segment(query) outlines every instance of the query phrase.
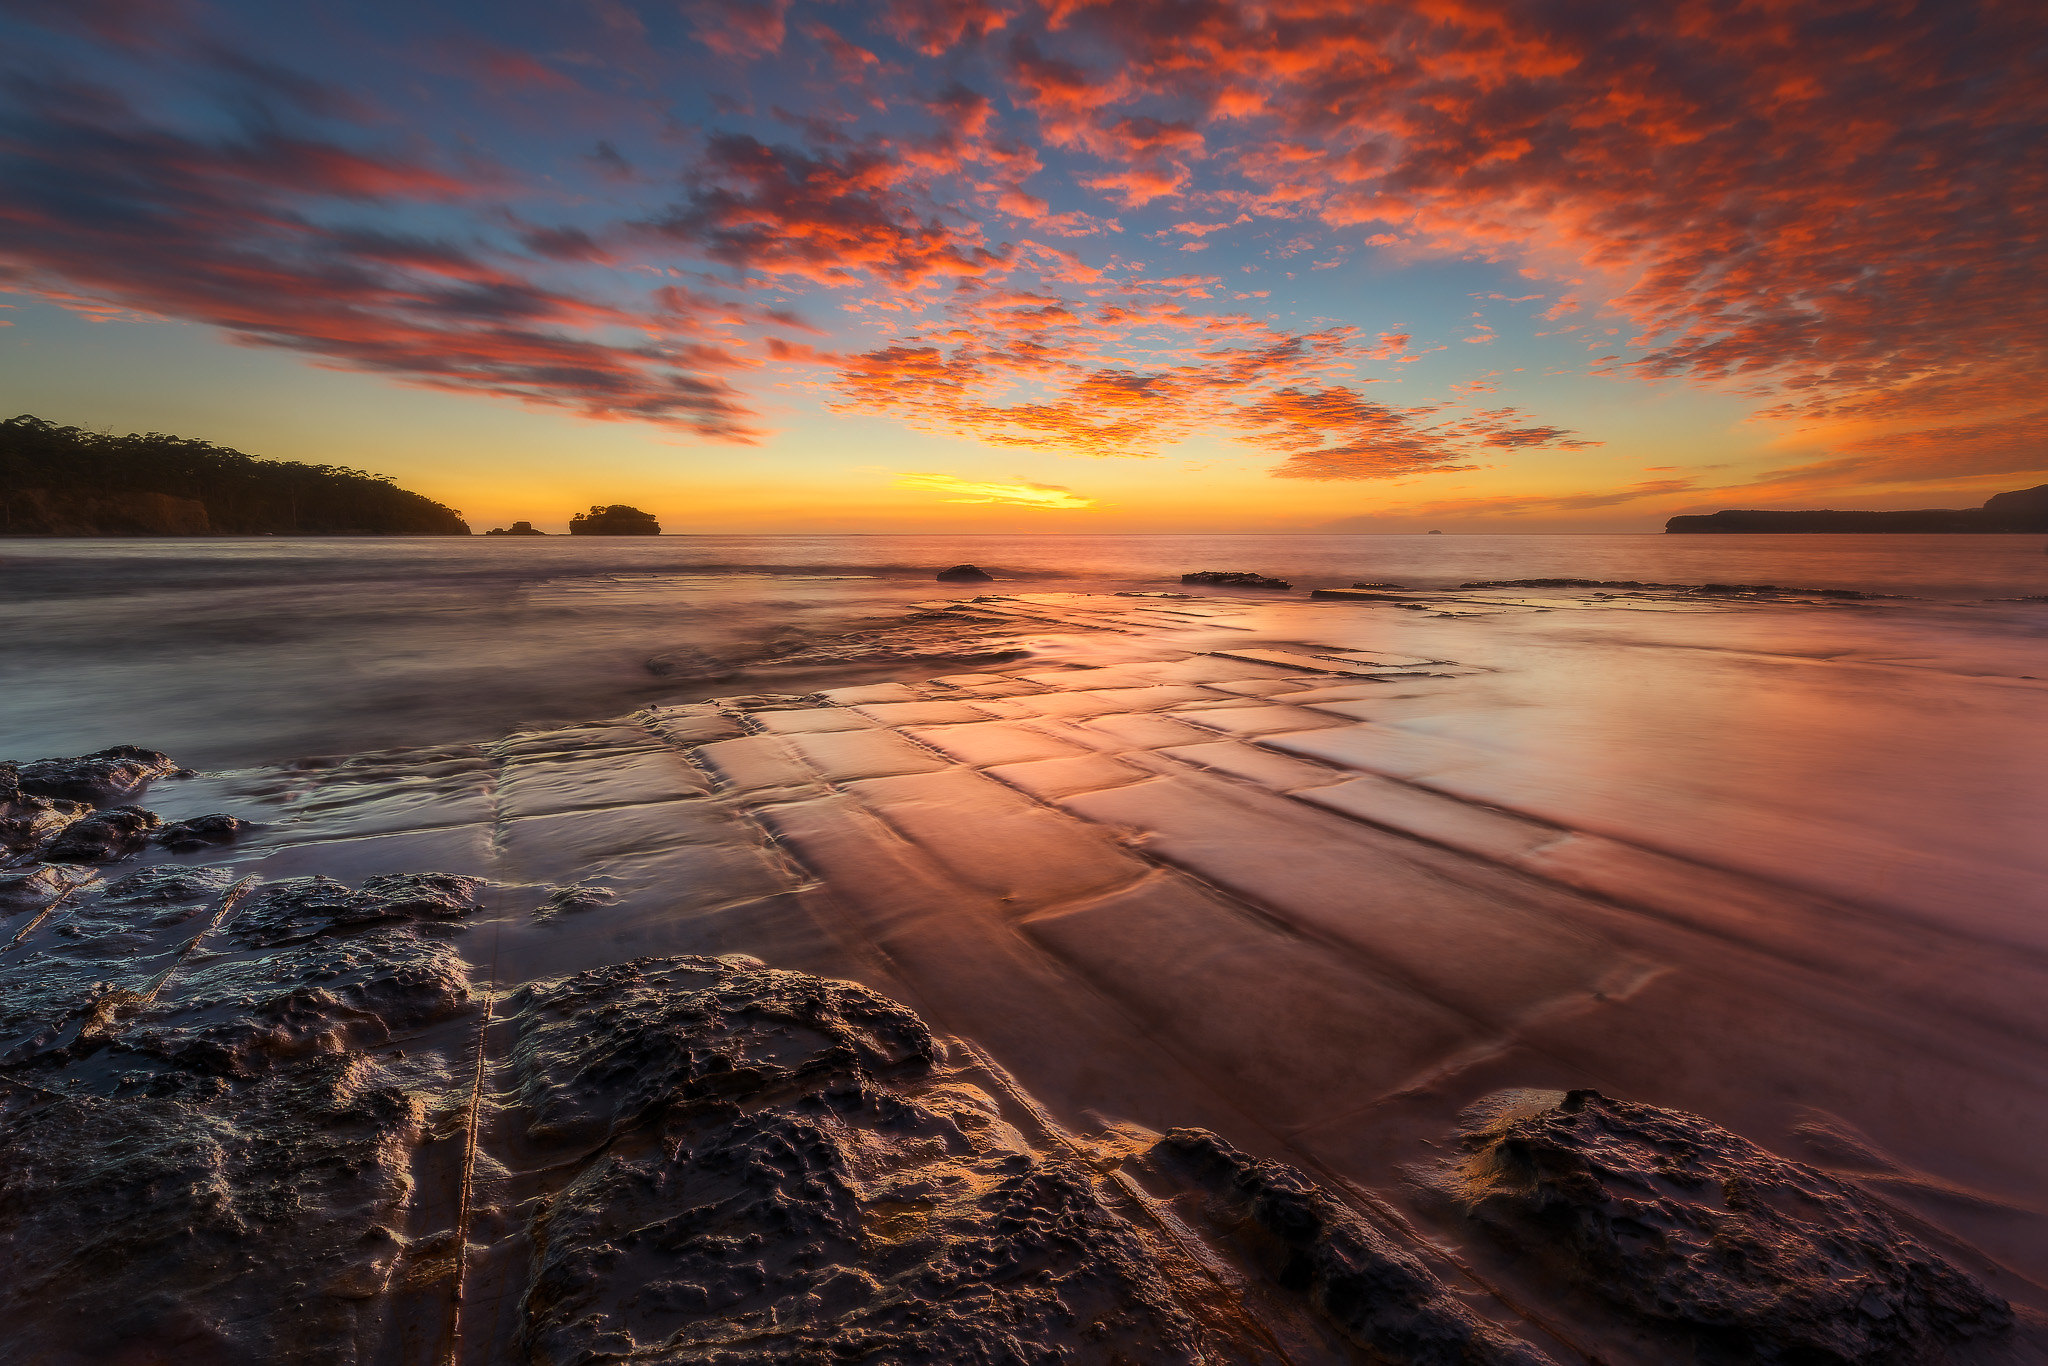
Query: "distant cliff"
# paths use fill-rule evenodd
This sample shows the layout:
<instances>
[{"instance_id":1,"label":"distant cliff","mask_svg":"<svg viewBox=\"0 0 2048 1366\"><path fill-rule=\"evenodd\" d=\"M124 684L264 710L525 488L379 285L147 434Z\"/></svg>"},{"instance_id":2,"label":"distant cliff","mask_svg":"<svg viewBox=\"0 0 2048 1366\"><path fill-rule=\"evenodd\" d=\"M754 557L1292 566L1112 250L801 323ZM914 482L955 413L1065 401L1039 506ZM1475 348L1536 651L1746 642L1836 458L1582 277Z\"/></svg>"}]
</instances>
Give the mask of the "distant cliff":
<instances>
[{"instance_id":1,"label":"distant cliff","mask_svg":"<svg viewBox=\"0 0 2048 1366\"><path fill-rule=\"evenodd\" d=\"M1886 511L1803 510L1799 511L1725 510L1709 514L1683 515L1668 519L1666 533L2048 533L2048 484L1992 496L1981 508Z\"/></svg>"},{"instance_id":2,"label":"distant cliff","mask_svg":"<svg viewBox=\"0 0 2048 1366\"><path fill-rule=\"evenodd\" d=\"M0 535L289 535L348 534L469 535L470 529L455 510L398 487L386 477L343 467L260 459L201 441L158 434L115 436L62 427L26 414L0 423Z\"/></svg>"}]
</instances>

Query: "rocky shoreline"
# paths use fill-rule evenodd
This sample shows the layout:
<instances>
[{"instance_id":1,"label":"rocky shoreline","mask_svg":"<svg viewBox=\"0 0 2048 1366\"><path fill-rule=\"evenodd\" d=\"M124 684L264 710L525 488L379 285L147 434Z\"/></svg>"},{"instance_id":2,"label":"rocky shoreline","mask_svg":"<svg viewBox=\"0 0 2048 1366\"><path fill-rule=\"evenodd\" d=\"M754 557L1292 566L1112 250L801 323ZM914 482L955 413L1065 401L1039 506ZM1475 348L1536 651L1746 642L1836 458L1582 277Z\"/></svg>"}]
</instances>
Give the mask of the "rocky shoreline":
<instances>
[{"instance_id":1,"label":"rocky shoreline","mask_svg":"<svg viewBox=\"0 0 2048 1366\"><path fill-rule=\"evenodd\" d=\"M1334 707L1472 680L1472 666L1317 642L1218 645L1193 633L1248 620L1228 603L992 598L975 609L1097 634L1097 658L791 696L739 696L469 746L206 776L136 746L6 765L0 805L0 1242L6 1354L35 1361L588 1362L1814 1363L2024 1362L2044 1350L2036 1287L1928 1213L1913 1174L1843 1119L1810 1118L1805 1162L1685 1108L1630 1098L1617 1036L1583 1021L1632 1010L1640 1034L1688 972L1726 999L1741 972L1800 1003L1799 1037L1822 1056L1833 987L1809 969L1796 988L1685 929L1457 852L1517 838L1507 812L1381 803L1363 826L1329 812L1375 791L1354 769L1317 784L1306 760L1358 726ZM1344 861L1363 921L1314 923L1316 862ZM1468 912L1484 917L1463 962L1403 955ZM1403 926L1394 887L1426 869L1429 921ZM1741 1080L1762 1093L1791 1086L1804 1063L1780 1056ZM1291 860L1263 874L1256 908L1230 859ZM1818 912L1781 898L1775 934ZM1855 966L1869 986L1903 967Z\"/></svg>"}]
</instances>

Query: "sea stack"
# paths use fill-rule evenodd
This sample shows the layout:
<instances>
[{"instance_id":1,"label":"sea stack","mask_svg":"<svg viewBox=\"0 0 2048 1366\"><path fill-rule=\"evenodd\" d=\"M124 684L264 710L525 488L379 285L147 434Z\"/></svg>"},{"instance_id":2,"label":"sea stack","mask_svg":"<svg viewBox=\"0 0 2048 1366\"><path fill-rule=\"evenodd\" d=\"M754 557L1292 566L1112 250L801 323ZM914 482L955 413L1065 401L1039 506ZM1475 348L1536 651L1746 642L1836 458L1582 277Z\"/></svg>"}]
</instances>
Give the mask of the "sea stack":
<instances>
[{"instance_id":1,"label":"sea stack","mask_svg":"<svg viewBox=\"0 0 2048 1366\"><path fill-rule=\"evenodd\" d=\"M624 505L593 505L588 514L578 514L571 519L568 531L572 535L661 535L660 526L652 514Z\"/></svg>"}]
</instances>

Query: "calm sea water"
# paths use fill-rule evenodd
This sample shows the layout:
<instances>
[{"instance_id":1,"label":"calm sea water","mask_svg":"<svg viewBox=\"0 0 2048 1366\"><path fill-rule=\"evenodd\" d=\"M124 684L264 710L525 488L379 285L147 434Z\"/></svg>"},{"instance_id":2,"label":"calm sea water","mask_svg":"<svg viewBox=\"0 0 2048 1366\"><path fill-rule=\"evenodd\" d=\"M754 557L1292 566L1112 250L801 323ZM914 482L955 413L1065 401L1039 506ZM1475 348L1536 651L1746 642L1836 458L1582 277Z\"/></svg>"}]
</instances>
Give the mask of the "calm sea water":
<instances>
[{"instance_id":1,"label":"calm sea water","mask_svg":"<svg viewBox=\"0 0 2048 1366\"><path fill-rule=\"evenodd\" d=\"M516 725L617 714L648 702L747 689L745 662L900 614L911 602L988 591L932 582L936 568L971 561L997 575L1007 591L1176 589L1183 571L1245 569L1292 579L1300 590L1370 580L1433 588L1475 580L1548 577L1849 588L1959 605L2048 593L2048 559L2039 536L837 536L494 539L21 540L0 542L0 758L72 753L124 741L158 746L202 767L265 762L311 754L481 738ZM652 672L647 661L665 656L731 664L739 679L714 682Z\"/></svg>"}]
</instances>

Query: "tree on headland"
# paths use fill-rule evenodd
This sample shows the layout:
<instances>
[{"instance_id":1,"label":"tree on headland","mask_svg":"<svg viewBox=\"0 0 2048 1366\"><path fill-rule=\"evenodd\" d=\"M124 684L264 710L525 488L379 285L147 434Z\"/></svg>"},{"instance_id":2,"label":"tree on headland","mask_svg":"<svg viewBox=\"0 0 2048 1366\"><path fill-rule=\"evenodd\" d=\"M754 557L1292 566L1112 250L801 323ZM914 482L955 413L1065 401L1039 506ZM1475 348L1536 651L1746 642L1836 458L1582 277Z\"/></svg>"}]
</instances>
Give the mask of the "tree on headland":
<instances>
[{"instance_id":1,"label":"tree on headland","mask_svg":"<svg viewBox=\"0 0 2048 1366\"><path fill-rule=\"evenodd\" d=\"M660 535L660 526L652 514L624 505L593 505L588 514L573 515L569 525L570 535Z\"/></svg>"},{"instance_id":2,"label":"tree on headland","mask_svg":"<svg viewBox=\"0 0 2048 1366\"><path fill-rule=\"evenodd\" d=\"M468 535L470 529L455 510L395 485L388 477L346 467L261 459L203 441L156 433L119 436L60 426L27 414L0 422L0 534L90 535L113 534L413 534Z\"/></svg>"}]
</instances>

